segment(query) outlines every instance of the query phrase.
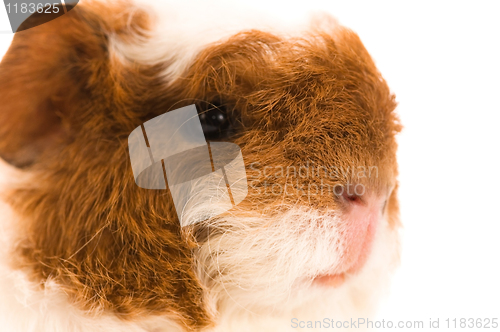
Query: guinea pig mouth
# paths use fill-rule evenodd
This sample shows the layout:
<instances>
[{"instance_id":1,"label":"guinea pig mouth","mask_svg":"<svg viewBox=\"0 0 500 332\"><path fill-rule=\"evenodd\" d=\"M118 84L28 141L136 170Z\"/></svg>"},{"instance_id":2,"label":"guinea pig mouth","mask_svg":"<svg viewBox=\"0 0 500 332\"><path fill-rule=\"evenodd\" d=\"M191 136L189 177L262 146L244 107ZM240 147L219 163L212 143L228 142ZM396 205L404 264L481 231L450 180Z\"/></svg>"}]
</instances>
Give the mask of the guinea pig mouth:
<instances>
[{"instance_id":1,"label":"guinea pig mouth","mask_svg":"<svg viewBox=\"0 0 500 332\"><path fill-rule=\"evenodd\" d=\"M337 274L325 275L320 275L314 278L313 282L324 286L332 287L337 288L335 287L340 287L345 281L346 277L346 273L341 273Z\"/></svg>"}]
</instances>

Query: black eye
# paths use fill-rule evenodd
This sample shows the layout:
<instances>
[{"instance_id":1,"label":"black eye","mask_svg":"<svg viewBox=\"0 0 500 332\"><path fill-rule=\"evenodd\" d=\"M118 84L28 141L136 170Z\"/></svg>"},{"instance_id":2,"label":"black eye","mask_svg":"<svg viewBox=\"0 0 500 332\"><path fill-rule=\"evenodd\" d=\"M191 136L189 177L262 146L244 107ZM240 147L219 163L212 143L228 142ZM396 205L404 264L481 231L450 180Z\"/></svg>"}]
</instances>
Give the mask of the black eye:
<instances>
[{"instance_id":1,"label":"black eye","mask_svg":"<svg viewBox=\"0 0 500 332\"><path fill-rule=\"evenodd\" d=\"M212 140L226 138L230 136L233 130L228 114L227 110L225 106L219 103L215 104L213 103L200 103L197 108L198 108L199 117L206 140Z\"/></svg>"}]
</instances>

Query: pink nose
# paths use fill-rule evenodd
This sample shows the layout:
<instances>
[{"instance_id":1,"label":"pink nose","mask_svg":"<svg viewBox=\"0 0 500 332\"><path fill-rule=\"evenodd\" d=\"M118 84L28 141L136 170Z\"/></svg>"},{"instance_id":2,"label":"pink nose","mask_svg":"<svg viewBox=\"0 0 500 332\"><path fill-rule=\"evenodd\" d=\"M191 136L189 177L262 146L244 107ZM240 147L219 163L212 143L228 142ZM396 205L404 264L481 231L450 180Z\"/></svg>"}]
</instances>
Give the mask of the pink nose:
<instances>
[{"instance_id":1,"label":"pink nose","mask_svg":"<svg viewBox=\"0 0 500 332\"><path fill-rule=\"evenodd\" d=\"M358 271L365 263L370 253L377 227L381 218L384 199L373 194L366 190L345 190L342 196L346 206L343 215L343 222L341 226L341 231L342 241L344 249L339 270L352 273ZM350 189L354 189L353 185Z\"/></svg>"}]
</instances>

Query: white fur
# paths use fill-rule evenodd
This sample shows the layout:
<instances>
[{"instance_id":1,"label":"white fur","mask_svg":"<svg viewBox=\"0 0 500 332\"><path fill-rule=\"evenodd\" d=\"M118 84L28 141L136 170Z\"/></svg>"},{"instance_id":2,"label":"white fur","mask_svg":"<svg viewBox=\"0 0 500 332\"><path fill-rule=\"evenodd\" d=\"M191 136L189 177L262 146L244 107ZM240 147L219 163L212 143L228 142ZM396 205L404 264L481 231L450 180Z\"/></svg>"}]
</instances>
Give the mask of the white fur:
<instances>
[{"instance_id":1,"label":"white fur","mask_svg":"<svg viewBox=\"0 0 500 332\"><path fill-rule=\"evenodd\" d=\"M360 273L349 277L343 285L338 288L329 288L309 283L310 279L303 279L299 278L295 289L289 289L290 298L274 306L274 310L265 310L265 304L260 308L256 308L271 295L262 299L262 293L258 292L254 295L254 302L252 306L245 307L249 302L248 294L236 291L230 294L214 295L225 298L220 300L223 304L224 311L215 332L234 331L292 331L303 330L291 327L291 319L296 318L303 321L314 321L326 318L338 320L347 320L360 317L369 318L373 316L375 306L380 297L387 292L390 272L398 260L397 254L399 245L395 231L390 229L386 221L382 221L375 240L372 254ZM283 295L284 287L279 284L270 284L265 278L267 274L252 274L255 278L260 276L261 282L269 286L267 291L279 297ZM295 257L292 264L304 261ZM271 263L267 268L274 273ZM318 262L317 268L321 269L322 263ZM302 265L307 268L308 263ZM308 246L313 246L312 241ZM359 328L355 331L364 330ZM300 270L298 265L296 270Z\"/></svg>"},{"instance_id":2,"label":"white fur","mask_svg":"<svg viewBox=\"0 0 500 332\"><path fill-rule=\"evenodd\" d=\"M313 19L316 15L308 11L298 14L285 10L270 12L249 7L242 3L211 1L189 1L180 5L178 1L169 0L154 4L147 0L138 0L138 8L147 11L152 19L153 27L152 31L146 32L150 37L145 39L137 37L134 43L124 43L118 38L110 37L110 47L118 57L125 61L136 62L153 65L158 64L170 64L162 74L167 82L172 82L181 75L200 51L212 43L221 42L239 32L254 29L274 33L284 37L299 36L313 28L319 28ZM337 23L323 18L322 22L329 22L329 27Z\"/></svg>"},{"instance_id":3,"label":"white fur","mask_svg":"<svg viewBox=\"0 0 500 332\"><path fill-rule=\"evenodd\" d=\"M376 235L373 253L366 265L358 275L350 276L345 284L335 289L317 285L312 282L313 277L334 270L342 252L342 245L337 245L335 240L340 238L337 227L341 221L334 215L322 214L314 211L295 208L274 220L268 220L261 218L245 218L231 217L221 221L237 229L212 238L198 250L197 260L200 265L198 273L204 283L210 290L211 299L223 313L220 321L222 325L216 331L230 331L229 326L240 331L245 330L244 326L248 326L248 331L289 331L292 316L305 321L327 317L344 318L369 316L373 309L373 305L380 292L384 291L388 275L388 267L397 260L397 236L388 226L387 222L383 219ZM253 324L262 325L258 329ZM249 321L245 325L240 321Z\"/></svg>"}]
</instances>

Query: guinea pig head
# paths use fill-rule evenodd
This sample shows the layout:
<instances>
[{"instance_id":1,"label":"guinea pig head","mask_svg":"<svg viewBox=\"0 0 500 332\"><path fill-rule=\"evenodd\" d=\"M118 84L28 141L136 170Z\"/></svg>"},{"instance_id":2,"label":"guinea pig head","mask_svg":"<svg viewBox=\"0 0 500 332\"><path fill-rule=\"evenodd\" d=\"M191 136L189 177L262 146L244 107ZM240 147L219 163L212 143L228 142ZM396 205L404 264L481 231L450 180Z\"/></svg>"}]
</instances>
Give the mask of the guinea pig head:
<instances>
[{"instance_id":1,"label":"guinea pig head","mask_svg":"<svg viewBox=\"0 0 500 332\"><path fill-rule=\"evenodd\" d=\"M165 315L187 329L199 329L232 314L282 315L329 294L338 309L344 304L363 307L365 294L397 258L398 226L396 139L400 126L395 112L396 100L356 34L338 25L310 29L292 37L257 29L241 31L199 48L184 67L176 67L176 58L166 53L153 62L134 61L133 52L159 52L148 47L154 21L148 12L90 2L79 6L51 22L18 33L0 65L0 156L22 169L27 179L14 187L7 199L21 218L12 252L14 268L27 270L34 282L55 281L72 302L90 311L111 311L129 319L143 315ZM170 190L146 190L135 184L129 158L127 138L134 129L156 116L196 103L207 141L233 142L240 148L245 167L247 186L246 198L229 211L204 219L215 208L209 199L188 214L191 224L181 228Z\"/></svg>"}]
</instances>

